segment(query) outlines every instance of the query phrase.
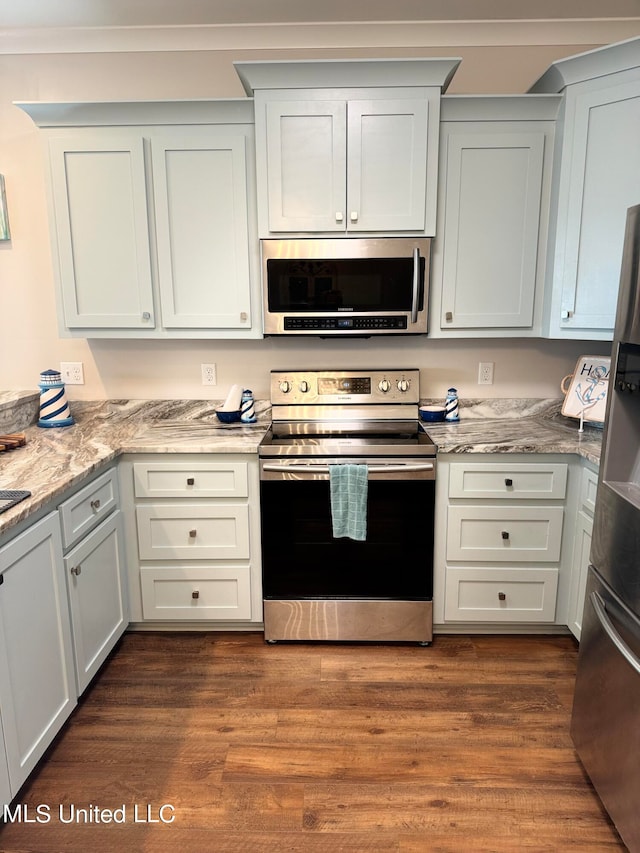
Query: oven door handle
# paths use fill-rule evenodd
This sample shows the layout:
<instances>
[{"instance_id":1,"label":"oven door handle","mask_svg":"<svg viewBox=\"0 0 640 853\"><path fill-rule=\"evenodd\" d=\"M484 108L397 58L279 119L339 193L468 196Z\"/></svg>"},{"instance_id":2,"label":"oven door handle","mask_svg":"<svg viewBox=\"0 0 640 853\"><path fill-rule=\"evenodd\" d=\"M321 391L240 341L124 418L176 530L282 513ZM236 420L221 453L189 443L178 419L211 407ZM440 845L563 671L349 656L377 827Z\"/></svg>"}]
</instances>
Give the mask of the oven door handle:
<instances>
[{"instance_id":1,"label":"oven door handle","mask_svg":"<svg viewBox=\"0 0 640 853\"><path fill-rule=\"evenodd\" d=\"M273 463L263 463L262 469L267 472L316 473L321 473L326 474L330 472L330 466L325 464L305 464L307 465L286 463L279 464ZM434 471L434 463L416 463L400 464L378 465L368 465L368 473L374 474L389 473L394 473Z\"/></svg>"},{"instance_id":2,"label":"oven door handle","mask_svg":"<svg viewBox=\"0 0 640 853\"><path fill-rule=\"evenodd\" d=\"M418 298L420 274L420 250L416 247L413 251L413 286L412 299L411 322L416 325L418 318Z\"/></svg>"}]
</instances>

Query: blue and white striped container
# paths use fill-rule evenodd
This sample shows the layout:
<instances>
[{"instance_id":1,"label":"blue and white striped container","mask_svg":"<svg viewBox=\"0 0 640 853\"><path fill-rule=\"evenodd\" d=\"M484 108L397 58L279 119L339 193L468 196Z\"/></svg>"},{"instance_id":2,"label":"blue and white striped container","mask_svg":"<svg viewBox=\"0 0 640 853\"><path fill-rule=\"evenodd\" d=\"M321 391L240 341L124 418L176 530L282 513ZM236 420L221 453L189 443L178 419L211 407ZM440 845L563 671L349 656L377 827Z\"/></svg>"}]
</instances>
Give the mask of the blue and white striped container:
<instances>
[{"instance_id":1,"label":"blue and white striped container","mask_svg":"<svg viewBox=\"0 0 640 853\"><path fill-rule=\"evenodd\" d=\"M459 422L459 402L456 388L449 388L447 394L445 405L445 421L451 423L455 423Z\"/></svg>"},{"instance_id":2,"label":"blue and white striped container","mask_svg":"<svg viewBox=\"0 0 640 853\"><path fill-rule=\"evenodd\" d=\"M257 421L257 417L255 411L255 403L252 391L248 389L245 389L242 394L241 403L241 411L240 420L244 423L253 423Z\"/></svg>"},{"instance_id":3,"label":"blue and white striped container","mask_svg":"<svg viewBox=\"0 0 640 853\"><path fill-rule=\"evenodd\" d=\"M66 398L64 384L61 379L61 373L52 369L41 372L39 385L40 391L40 401L38 426L47 428L54 427L66 427L75 423L70 411Z\"/></svg>"}]
</instances>

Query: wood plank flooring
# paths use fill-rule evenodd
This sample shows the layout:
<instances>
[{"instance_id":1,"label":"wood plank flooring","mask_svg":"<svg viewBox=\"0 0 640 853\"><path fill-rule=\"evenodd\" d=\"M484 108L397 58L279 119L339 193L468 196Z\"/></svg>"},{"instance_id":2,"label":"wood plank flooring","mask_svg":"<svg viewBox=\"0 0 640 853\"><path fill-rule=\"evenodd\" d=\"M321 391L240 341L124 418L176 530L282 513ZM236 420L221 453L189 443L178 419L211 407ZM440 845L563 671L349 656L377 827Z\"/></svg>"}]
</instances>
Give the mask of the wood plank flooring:
<instances>
[{"instance_id":1,"label":"wood plank flooring","mask_svg":"<svg viewBox=\"0 0 640 853\"><path fill-rule=\"evenodd\" d=\"M118 851L164 853L321 853L511 853L515 851L625 851L579 763L568 732L578 645L569 637L437 636L432 647L368 645L266 645L261 634L131 634L125 636L19 798L33 821L40 805L48 823L7 822L0 832L2 853L97 853ZM107 823L105 809L115 810L122 822Z\"/></svg>"}]
</instances>

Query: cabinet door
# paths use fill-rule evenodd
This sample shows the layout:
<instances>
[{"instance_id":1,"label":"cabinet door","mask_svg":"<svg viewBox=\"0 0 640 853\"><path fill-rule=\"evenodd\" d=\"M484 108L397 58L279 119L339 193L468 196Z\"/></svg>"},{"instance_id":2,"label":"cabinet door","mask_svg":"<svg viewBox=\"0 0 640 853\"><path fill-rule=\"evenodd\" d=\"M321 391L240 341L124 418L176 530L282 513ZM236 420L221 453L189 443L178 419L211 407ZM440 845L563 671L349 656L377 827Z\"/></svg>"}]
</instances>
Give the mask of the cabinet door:
<instances>
[{"instance_id":1,"label":"cabinet door","mask_svg":"<svg viewBox=\"0 0 640 853\"><path fill-rule=\"evenodd\" d=\"M150 329L154 328L149 235L143 142L139 136L109 137L103 133L92 135L83 134L49 140L56 244L65 325L69 328L124 329Z\"/></svg>"},{"instance_id":2,"label":"cabinet door","mask_svg":"<svg viewBox=\"0 0 640 853\"><path fill-rule=\"evenodd\" d=\"M441 329L532 328L536 284L545 137L543 132L517 132L507 124L498 132L453 124L443 130L445 198L444 224L439 239L443 240Z\"/></svg>"},{"instance_id":3,"label":"cabinet door","mask_svg":"<svg viewBox=\"0 0 640 853\"><path fill-rule=\"evenodd\" d=\"M78 695L84 691L124 631L128 623L123 589L124 571L121 512L117 510L75 547L64 559L69 595L73 633Z\"/></svg>"},{"instance_id":4,"label":"cabinet door","mask_svg":"<svg viewBox=\"0 0 640 853\"><path fill-rule=\"evenodd\" d=\"M344 101L274 101L266 104L266 123L269 230L273 232L322 231L344 231L346 214L346 106Z\"/></svg>"},{"instance_id":5,"label":"cabinet door","mask_svg":"<svg viewBox=\"0 0 640 853\"><path fill-rule=\"evenodd\" d=\"M586 513L581 511L577 516L572 567L572 579L569 609L568 627L577 639L580 640L589 563L593 526L593 520Z\"/></svg>"},{"instance_id":6,"label":"cabinet door","mask_svg":"<svg viewBox=\"0 0 640 853\"><path fill-rule=\"evenodd\" d=\"M70 621L64 575L58 513L54 512L34 525L0 550L0 570L2 581L0 588L0 704L12 791L17 791L30 773L76 704L76 689L74 677Z\"/></svg>"},{"instance_id":7,"label":"cabinet door","mask_svg":"<svg viewBox=\"0 0 640 853\"><path fill-rule=\"evenodd\" d=\"M637 153L640 136L640 80L594 91L568 92L562 169L565 182L561 188L556 255L559 264L554 277L554 288L560 288L561 298L553 307L554 314L551 318L551 333L572 333L571 337L580 337L583 331L590 337L611 339L614 325L627 209L640 201L640 158Z\"/></svg>"},{"instance_id":8,"label":"cabinet door","mask_svg":"<svg viewBox=\"0 0 640 853\"><path fill-rule=\"evenodd\" d=\"M425 231L425 202L427 179L427 150L428 104L426 99L408 99L348 101L347 226L348 231Z\"/></svg>"},{"instance_id":9,"label":"cabinet door","mask_svg":"<svg viewBox=\"0 0 640 853\"><path fill-rule=\"evenodd\" d=\"M161 137L152 139L154 195L156 218L159 283L161 296L163 326L170 329L251 328L248 218L247 203L247 168L244 136L211 132L204 135L172 139Z\"/></svg>"},{"instance_id":10,"label":"cabinet door","mask_svg":"<svg viewBox=\"0 0 640 853\"><path fill-rule=\"evenodd\" d=\"M7 759L2 726L2 720L0 716L0 808L11 802L12 796L7 763Z\"/></svg>"}]
</instances>

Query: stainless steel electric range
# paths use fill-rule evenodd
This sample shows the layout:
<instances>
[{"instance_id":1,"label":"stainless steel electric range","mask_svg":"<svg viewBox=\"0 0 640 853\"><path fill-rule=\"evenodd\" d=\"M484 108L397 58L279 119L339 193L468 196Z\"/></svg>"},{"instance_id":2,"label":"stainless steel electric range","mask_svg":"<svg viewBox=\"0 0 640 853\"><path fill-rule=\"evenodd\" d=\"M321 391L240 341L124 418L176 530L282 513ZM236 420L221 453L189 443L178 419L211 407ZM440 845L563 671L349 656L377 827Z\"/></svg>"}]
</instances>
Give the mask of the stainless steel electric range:
<instances>
[{"instance_id":1,"label":"stainless steel electric range","mask_svg":"<svg viewBox=\"0 0 640 853\"><path fill-rule=\"evenodd\" d=\"M433 550L436 447L419 420L419 370L275 371L271 374L272 425L259 447L265 639L271 642L286 640L416 642L428 645L432 640ZM366 538L362 541L333 534L330 488L336 466L348 464L367 466Z\"/></svg>"}]
</instances>

